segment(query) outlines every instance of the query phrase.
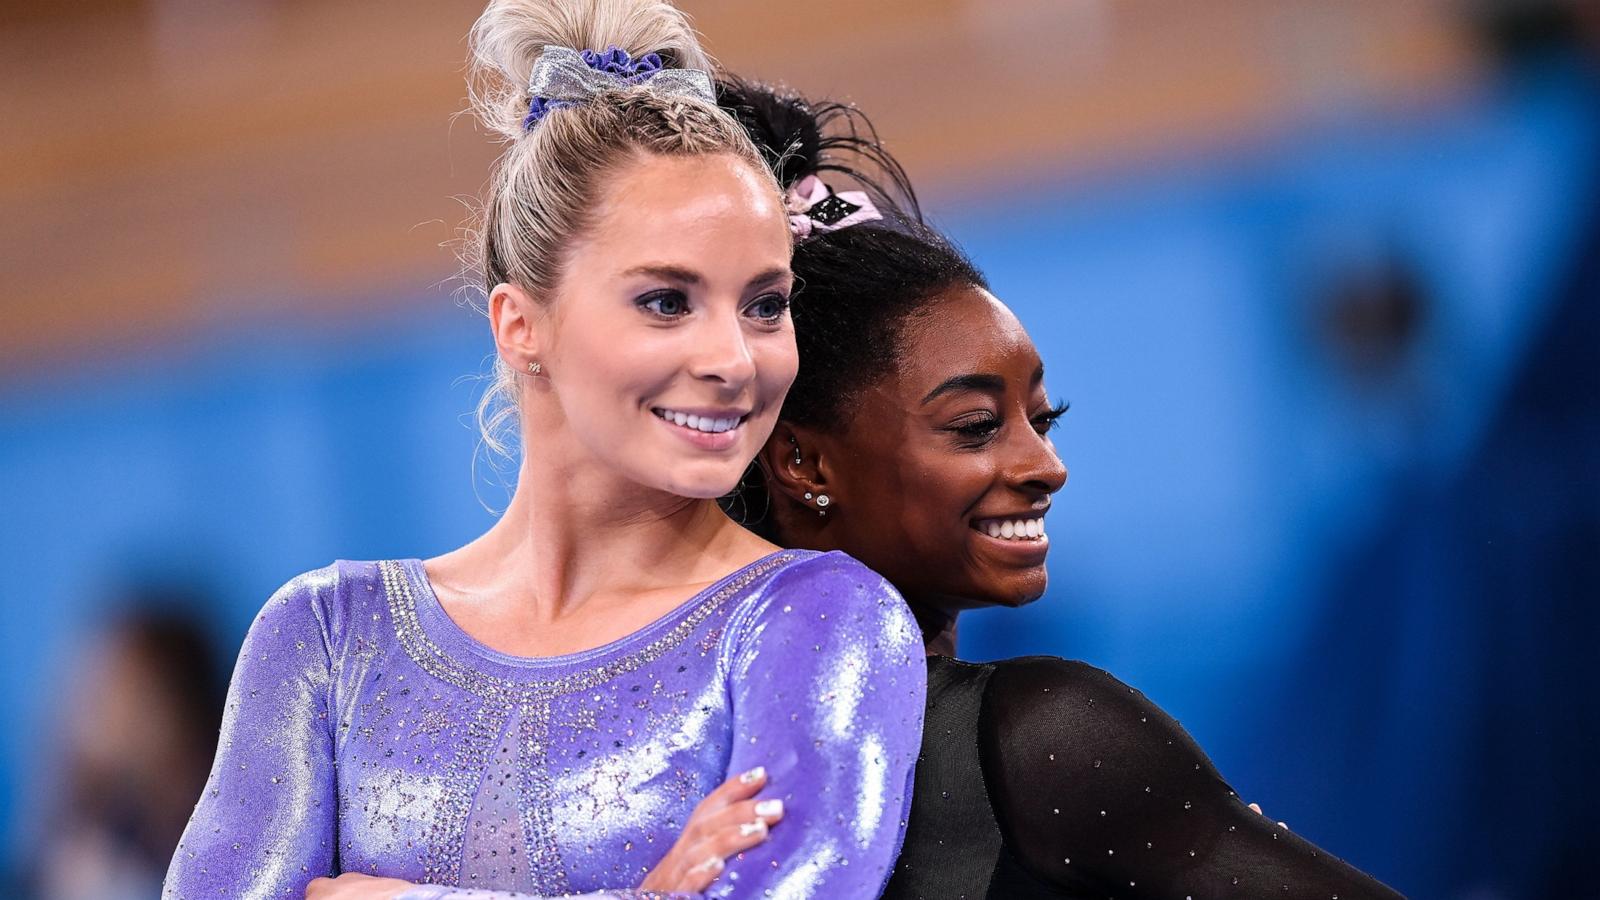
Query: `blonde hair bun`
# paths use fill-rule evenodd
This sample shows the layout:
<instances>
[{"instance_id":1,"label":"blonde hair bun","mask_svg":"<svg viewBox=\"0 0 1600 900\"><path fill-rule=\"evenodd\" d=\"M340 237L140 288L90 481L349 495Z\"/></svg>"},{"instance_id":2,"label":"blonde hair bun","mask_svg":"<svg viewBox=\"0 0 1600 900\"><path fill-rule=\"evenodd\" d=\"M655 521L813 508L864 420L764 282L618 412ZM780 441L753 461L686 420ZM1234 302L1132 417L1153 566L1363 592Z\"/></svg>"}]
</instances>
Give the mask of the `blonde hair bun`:
<instances>
[{"instance_id":1,"label":"blonde hair bun","mask_svg":"<svg viewBox=\"0 0 1600 900\"><path fill-rule=\"evenodd\" d=\"M713 67L687 17L670 3L659 0L492 0L474 25L470 35L469 89L473 110L485 129L509 141L521 137L529 99L525 91L534 65L546 45L601 52L616 46L635 58L654 52L660 55L666 67L712 72Z\"/></svg>"}]
</instances>

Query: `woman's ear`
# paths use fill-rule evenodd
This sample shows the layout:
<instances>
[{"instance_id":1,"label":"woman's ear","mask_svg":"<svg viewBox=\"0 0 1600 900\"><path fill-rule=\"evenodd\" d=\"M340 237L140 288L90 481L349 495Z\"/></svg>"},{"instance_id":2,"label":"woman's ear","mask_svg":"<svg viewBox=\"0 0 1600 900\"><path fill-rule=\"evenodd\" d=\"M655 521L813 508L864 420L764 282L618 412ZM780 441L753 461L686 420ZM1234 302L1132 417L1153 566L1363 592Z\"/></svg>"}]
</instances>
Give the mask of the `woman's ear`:
<instances>
[{"instance_id":1,"label":"woman's ear","mask_svg":"<svg viewBox=\"0 0 1600 900\"><path fill-rule=\"evenodd\" d=\"M545 362L541 355L544 328L540 327L544 320L543 310L526 290L514 284L500 283L491 290L488 300L489 317L498 354L513 371L523 374L536 374L541 371Z\"/></svg>"},{"instance_id":2,"label":"woman's ear","mask_svg":"<svg viewBox=\"0 0 1600 900\"><path fill-rule=\"evenodd\" d=\"M814 430L784 422L780 420L758 459L767 477L769 495L782 495L799 505L825 513L828 507L839 499L836 495L837 486L829 481L831 461L828 457L827 440Z\"/></svg>"}]
</instances>

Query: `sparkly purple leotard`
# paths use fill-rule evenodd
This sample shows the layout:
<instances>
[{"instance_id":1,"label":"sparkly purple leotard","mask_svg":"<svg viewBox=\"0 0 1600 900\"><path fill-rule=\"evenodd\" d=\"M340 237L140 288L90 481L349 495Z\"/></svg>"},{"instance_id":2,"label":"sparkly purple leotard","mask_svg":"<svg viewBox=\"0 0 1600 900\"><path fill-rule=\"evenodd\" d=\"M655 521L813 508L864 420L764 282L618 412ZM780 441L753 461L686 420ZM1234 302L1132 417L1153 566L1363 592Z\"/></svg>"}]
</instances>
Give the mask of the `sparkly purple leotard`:
<instances>
[{"instance_id":1,"label":"sparkly purple leotard","mask_svg":"<svg viewBox=\"0 0 1600 900\"><path fill-rule=\"evenodd\" d=\"M903 833L924 705L925 666L919 632L905 604L887 582L845 554L784 550L737 571L640 631L606 646L566 656L532 659L497 653L461 631L441 608L419 561L343 562L295 578L268 602L245 639L230 690L217 760L170 868L166 898L300 898L312 877L342 872L369 873L421 883L548 896L614 890L624 897L666 853L699 800L732 773L765 765L770 780L759 796L783 798L786 815L764 843L732 860L706 896L875 897L891 870Z\"/></svg>"}]
</instances>

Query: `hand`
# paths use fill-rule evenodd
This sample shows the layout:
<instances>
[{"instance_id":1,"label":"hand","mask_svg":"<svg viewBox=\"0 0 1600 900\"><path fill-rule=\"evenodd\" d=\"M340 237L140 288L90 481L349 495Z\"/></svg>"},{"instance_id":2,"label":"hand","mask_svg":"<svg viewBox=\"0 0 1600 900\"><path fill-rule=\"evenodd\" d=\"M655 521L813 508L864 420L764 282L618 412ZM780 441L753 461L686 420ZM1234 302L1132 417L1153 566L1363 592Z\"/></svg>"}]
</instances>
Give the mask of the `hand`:
<instances>
[{"instance_id":1,"label":"hand","mask_svg":"<svg viewBox=\"0 0 1600 900\"><path fill-rule=\"evenodd\" d=\"M1264 815L1264 813L1259 805L1255 803L1249 803L1248 807L1260 815ZM1289 829L1286 823L1280 821L1276 823L1287 831Z\"/></svg>"},{"instance_id":2,"label":"hand","mask_svg":"<svg viewBox=\"0 0 1600 900\"><path fill-rule=\"evenodd\" d=\"M668 892L703 892L724 869L726 858L758 844L766 839L770 827L783 818L782 800L757 801L751 798L766 784L766 773L762 766L727 780L704 799L696 808L673 847L640 884L640 890Z\"/></svg>"},{"instance_id":3,"label":"hand","mask_svg":"<svg viewBox=\"0 0 1600 900\"><path fill-rule=\"evenodd\" d=\"M406 890L416 886L411 883L397 879L378 877L354 873L345 873L334 878L320 877L309 882L305 894L305 900L392 900Z\"/></svg>"}]
</instances>

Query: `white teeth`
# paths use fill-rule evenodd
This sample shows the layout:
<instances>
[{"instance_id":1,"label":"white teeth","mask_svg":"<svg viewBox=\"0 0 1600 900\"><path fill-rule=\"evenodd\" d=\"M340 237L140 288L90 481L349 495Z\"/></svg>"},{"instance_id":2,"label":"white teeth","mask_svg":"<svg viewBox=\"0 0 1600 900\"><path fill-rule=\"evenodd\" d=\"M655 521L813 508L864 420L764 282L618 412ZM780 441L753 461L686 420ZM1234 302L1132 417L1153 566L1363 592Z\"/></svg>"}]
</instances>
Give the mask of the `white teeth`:
<instances>
[{"instance_id":1,"label":"white teeth","mask_svg":"<svg viewBox=\"0 0 1600 900\"><path fill-rule=\"evenodd\" d=\"M1010 540L1034 540L1045 536L1043 518L1034 519L1001 521L989 520L979 524L980 530L992 537Z\"/></svg>"},{"instance_id":2,"label":"white teeth","mask_svg":"<svg viewBox=\"0 0 1600 900\"><path fill-rule=\"evenodd\" d=\"M706 433L719 433L728 431L737 426L741 420L740 416L721 418L702 416L663 409L657 409L656 414L665 420L678 425Z\"/></svg>"}]
</instances>

